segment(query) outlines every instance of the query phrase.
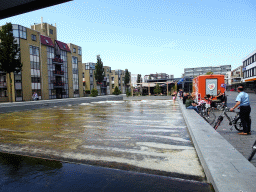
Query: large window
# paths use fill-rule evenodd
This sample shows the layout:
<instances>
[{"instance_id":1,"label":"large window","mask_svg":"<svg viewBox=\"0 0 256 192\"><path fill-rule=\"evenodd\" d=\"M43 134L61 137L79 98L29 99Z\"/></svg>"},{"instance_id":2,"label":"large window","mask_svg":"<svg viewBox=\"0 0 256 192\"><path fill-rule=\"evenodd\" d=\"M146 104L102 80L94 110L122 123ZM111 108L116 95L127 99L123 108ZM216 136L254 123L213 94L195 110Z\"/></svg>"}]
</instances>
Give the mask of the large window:
<instances>
[{"instance_id":1,"label":"large window","mask_svg":"<svg viewBox=\"0 0 256 192\"><path fill-rule=\"evenodd\" d=\"M82 55L82 48L80 47L78 47L78 54L81 55Z\"/></svg>"},{"instance_id":2,"label":"large window","mask_svg":"<svg viewBox=\"0 0 256 192\"><path fill-rule=\"evenodd\" d=\"M12 25L13 33L14 37L25 39L27 39L27 31L25 27L18 25L14 25L16 24Z\"/></svg>"},{"instance_id":3,"label":"large window","mask_svg":"<svg viewBox=\"0 0 256 192\"><path fill-rule=\"evenodd\" d=\"M63 98L68 98L68 83L67 64L67 52L62 50L60 50L60 59L64 60L63 61L63 63L53 63L53 59L55 58L54 52L54 48L52 47L47 47L47 55L48 73L48 77L49 93L49 97L50 99ZM56 85L61 85L61 87L56 87Z\"/></svg>"},{"instance_id":4,"label":"large window","mask_svg":"<svg viewBox=\"0 0 256 192\"><path fill-rule=\"evenodd\" d=\"M6 74L4 73L0 73L0 97L7 97L7 93L6 80Z\"/></svg>"},{"instance_id":5,"label":"large window","mask_svg":"<svg viewBox=\"0 0 256 192\"><path fill-rule=\"evenodd\" d=\"M31 75L31 85L32 89L31 96L35 91L38 95L39 99L41 99L41 78L39 54L39 47L31 46L30 47L30 57Z\"/></svg>"},{"instance_id":6,"label":"large window","mask_svg":"<svg viewBox=\"0 0 256 192\"><path fill-rule=\"evenodd\" d=\"M72 59L72 63L73 79L73 85L74 97L79 97L79 85L78 81L79 83L78 78L78 58L73 56Z\"/></svg>"}]
</instances>

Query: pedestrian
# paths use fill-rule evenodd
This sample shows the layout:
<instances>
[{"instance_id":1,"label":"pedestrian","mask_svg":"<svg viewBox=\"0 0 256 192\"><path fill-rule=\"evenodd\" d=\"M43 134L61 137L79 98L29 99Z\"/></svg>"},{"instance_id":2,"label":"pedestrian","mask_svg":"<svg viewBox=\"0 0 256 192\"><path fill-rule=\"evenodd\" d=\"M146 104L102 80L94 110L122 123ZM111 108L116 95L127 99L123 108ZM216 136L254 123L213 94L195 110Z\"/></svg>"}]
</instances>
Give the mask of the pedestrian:
<instances>
[{"instance_id":1,"label":"pedestrian","mask_svg":"<svg viewBox=\"0 0 256 192\"><path fill-rule=\"evenodd\" d=\"M243 132L238 133L238 134L243 135L251 135L251 122L250 115L251 109L249 100L249 96L244 90L243 86L239 86L237 89L238 94L239 93L236 98L236 103L234 107L230 109L230 111L234 111L235 108L240 107L240 115L241 121L243 128Z\"/></svg>"},{"instance_id":2,"label":"pedestrian","mask_svg":"<svg viewBox=\"0 0 256 192\"><path fill-rule=\"evenodd\" d=\"M183 97L183 92L181 88L179 91L179 98L182 99Z\"/></svg>"},{"instance_id":3,"label":"pedestrian","mask_svg":"<svg viewBox=\"0 0 256 192\"><path fill-rule=\"evenodd\" d=\"M184 93L182 100L183 98L183 103L185 106L186 99L188 98L189 94L188 93Z\"/></svg>"},{"instance_id":4,"label":"pedestrian","mask_svg":"<svg viewBox=\"0 0 256 192\"><path fill-rule=\"evenodd\" d=\"M36 92L34 92L34 94L32 96L33 101L38 100L38 96Z\"/></svg>"},{"instance_id":5,"label":"pedestrian","mask_svg":"<svg viewBox=\"0 0 256 192\"><path fill-rule=\"evenodd\" d=\"M173 98L173 102L174 101L176 100L177 92L175 90L172 94Z\"/></svg>"}]
</instances>

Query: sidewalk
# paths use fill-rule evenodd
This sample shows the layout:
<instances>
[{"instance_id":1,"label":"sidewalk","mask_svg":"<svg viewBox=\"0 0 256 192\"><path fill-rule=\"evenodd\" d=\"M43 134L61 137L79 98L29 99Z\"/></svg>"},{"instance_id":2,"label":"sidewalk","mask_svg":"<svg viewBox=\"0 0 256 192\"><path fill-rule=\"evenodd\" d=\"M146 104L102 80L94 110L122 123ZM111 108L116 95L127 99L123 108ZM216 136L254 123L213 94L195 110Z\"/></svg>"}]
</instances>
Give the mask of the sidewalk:
<instances>
[{"instance_id":1,"label":"sidewalk","mask_svg":"<svg viewBox=\"0 0 256 192\"><path fill-rule=\"evenodd\" d=\"M181 100L178 100L181 109L189 131L190 135L195 147L201 163L204 169L208 182L212 184L215 191L228 192L254 192L256 189L256 168L224 138L216 131L198 114L193 110L186 109Z\"/></svg>"},{"instance_id":2,"label":"sidewalk","mask_svg":"<svg viewBox=\"0 0 256 192\"><path fill-rule=\"evenodd\" d=\"M252 93L248 93L251 106L251 114L252 124L251 129L252 135L238 135L238 131L233 128L233 131L230 130L230 126L228 125L228 121L225 116L223 121L219 127L218 126L217 132L222 136L234 147L235 147L247 160L252 150L252 146L254 142L256 139L256 94ZM238 94L238 92L227 92L228 97L227 104L228 107L232 107L235 105L235 101L236 97ZM251 162L255 167L256 165L256 154L255 156Z\"/></svg>"}]
</instances>

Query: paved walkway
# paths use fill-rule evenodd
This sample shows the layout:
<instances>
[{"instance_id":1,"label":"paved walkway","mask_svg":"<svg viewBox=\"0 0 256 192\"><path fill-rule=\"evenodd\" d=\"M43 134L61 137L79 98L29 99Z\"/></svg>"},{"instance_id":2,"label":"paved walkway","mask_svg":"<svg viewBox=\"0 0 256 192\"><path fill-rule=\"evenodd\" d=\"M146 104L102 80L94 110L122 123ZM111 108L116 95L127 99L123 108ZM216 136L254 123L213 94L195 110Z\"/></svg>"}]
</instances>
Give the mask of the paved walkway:
<instances>
[{"instance_id":1,"label":"paved walkway","mask_svg":"<svg viewBox=\"0 0 256 192\"><path fill-rule=\"evenodd\" d=\"M251 113L252 125L251 129L252 131L252 135L238 135L238 131L233 128L233 131L229 130L231 126L228 125L228 121L225 116L223 121L219 127L218 126L217 132L219 133L232 145L246 158L248 159L249 156L252 150L252 146L254 142L256 139L256 94L252 93L249 93L249 97L251 105L251 109L252 109ZM233 107L235 104L235 99L238 94L238 92L227 92L228 97L227 104L228 107ZM255 166L256 166L256 156L252 159L251 163Z\"/></svg>"}]
</instances>

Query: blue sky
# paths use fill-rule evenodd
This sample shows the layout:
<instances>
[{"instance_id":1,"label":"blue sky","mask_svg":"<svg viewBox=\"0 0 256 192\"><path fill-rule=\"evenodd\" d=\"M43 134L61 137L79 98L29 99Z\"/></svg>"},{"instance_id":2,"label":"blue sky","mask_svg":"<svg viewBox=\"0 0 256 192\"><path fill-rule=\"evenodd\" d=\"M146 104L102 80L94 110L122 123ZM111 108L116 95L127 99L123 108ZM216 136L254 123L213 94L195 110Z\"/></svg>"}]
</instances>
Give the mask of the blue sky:
<instances>
[{"instance_id":1,"label":"blue sky","mask_svg":"<svg viewBox=\"0 0 256 192\"><path fill-rule=\"evenodd\" d=\"M185 67L193 67L227 65L232 65L232 70L242 64L242 59L255 50L256 30L256 3L252 0L86 0L75 0L69 2L8 18L0 20L0 25L10 22L28 27L35 23L40 23L42 16L44 22L51 24L57 24L57 36L58 40L68 43L72 43L82 47L82 62L96 62L96 55L100 53L104 66L110 66L112 70L128 68L132 74L140 74L144 75L152 73L163 73L172 74L176 77L181 77Z\"/></svg>"}]
</instances>

